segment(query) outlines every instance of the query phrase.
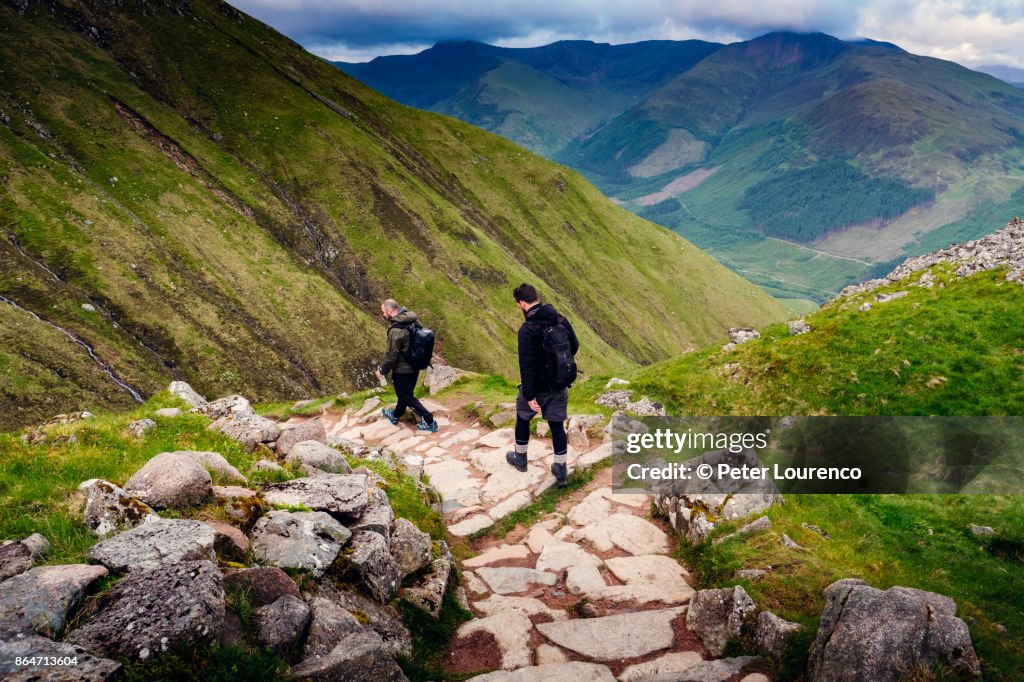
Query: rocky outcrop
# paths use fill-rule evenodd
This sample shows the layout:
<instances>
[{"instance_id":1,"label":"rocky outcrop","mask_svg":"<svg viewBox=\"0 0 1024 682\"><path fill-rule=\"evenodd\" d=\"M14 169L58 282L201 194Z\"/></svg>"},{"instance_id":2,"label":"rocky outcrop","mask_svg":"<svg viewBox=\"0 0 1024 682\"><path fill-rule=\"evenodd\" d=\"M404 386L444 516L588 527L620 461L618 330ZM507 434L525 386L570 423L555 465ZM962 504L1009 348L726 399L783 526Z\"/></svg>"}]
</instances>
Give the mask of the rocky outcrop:
<instances>
[{"instance_id":1,"label":"rocky outcrop","mask_svg":"<svg viewBox=\"0 0 1024 682\"><path fill-rule=\"evenodd\" d=\"M399 579L402 580L426 567L431 561L431 552L432 544L430 536L426 533L420 530L412 523L406 519L399 518L394 521L391 534L390 551L394 560L399 573Z\"/></svg>"},{"instance_id":2,"label":"rocky outcrop","mask_svg":"<svg viewBox=\"0 0 1024 682\"><path fill-rule=\"evenodd\" d=\"M262 445L269 445L274 443L280 434L280 426L275 422L250 411L246 412L231 412L214 420L208 427L211 430L215 430L236 441L250 451L254 451Z\"/></svg>"},{"instance_id":3,"label":"rocky outcrop","mask_svg":"<svg viewBox=\"0 0 1024 682\"><path fill-rule=\"evenodd\" d=\"M193 408L202 408L209 404L207 400L193 389L189 384L183 381L173 381L169 386L168 390L170 394L179 398Z\"/></svg>"},{"instance_id":4,"label":"rocky outcrop","mask_svg":"<svg viewBox=\"0 0 1024 682\"><path fill-rule=\"evenodd\" d=\"M7 682L100 682L113 679L122 667L119 662L90 655L84 648L69 643L57 642L40 635L6 640L0 639L0 677ZM16 658L34 658L38 662L17 664ZM62 663L69 658L75 659L76 664L72 666Z\"/></svg>"},{"instance_id":5,"label":"rocky outcrop","mask_svg":"<svg viewBox=\"0 0 1024 682\"><path fill-rule=\"evenodd\" d=\"M291 481L266 486L264 490L264 498L268 504L289 507L304 507L314 511L328 512L335 515L358 516L365 510L368 503L367 486L367 477L363 474L329 474L320 476L295 479Z\"/></svg>"},{"instance_id":6,"label":"rocky outcrop","mask_svg":"<svg viewBox=\"0 0 1024 682\"><path fill-rule=\"evenodd\" d=\"M340 680L347 682L406 682L407 678L390 653L379 635L371 631L362 630L346 636L337 642L336 646L327 654L310 658L291 668L290 673L293 678L316 682L334 682Z\"/></svg>"},{"instance_id":7,"label":"rocky outcrop","mask_svg":"<svg viewBox=\"0 0 1024 682\"><path fill-rule=\"evenodd\" d=\"M346 474L351 473L352 469L344 455L335 449L316 440L306 440L291 446L284 461L292 467L313 475L319 472Z\"/></svg>"},{"instance_id":8,"label":"rocky outcrop","mask_svg":"<svg viewBox=\"0 0 1024 682\"><path fill-rule=\"evenodd\" d=\"M92 653L128 659L142 660L185 644L192 644L215 640L223 624L225 608L221 575L215 564L207 561L195 561L160 566L154 569L132 572L114 587L103 600L103 605L96 615L71 633L67 640L82 646Z\"/></svg>"},{"instance_id":9,"label":"rocky outcrop","mask_svg":"<svg viewBox=\"0 0 1024 682\"><path fill-rule=\"evenodd\" d=\"M471 373L448 365L440 364L434 364L425 371L424 384L429 390L431 395L435 394L454 384L458 379Z\"/></svg>"},{"instance_id":10,"label":"rocky outcrop","mask_svg":"<svg viewBox=\"0 0 1024 682\"><path fill-rule=\"evenodd\" d=\"M255 614L258 642L263 647L273 649L289 657L297 648L305 634L311 615L310 607L300 598L292 595L283 595L272 603L258 608Z\"/></svg>"},{"instance_id":11,"label":"rocky outcrop","mask_svg":"<svg viewBox=\"0 0 1024 682\"><path fill-rule=\"evenodd\" d=\"M935 665L947 666L963 677L980 678L981 670L966 624L956 616L956 606L952 599L939 594L898 586L882 592L858 579L844 579L831 584L823 591L826 601L817 636L810 650L807 678L813 682L851 682L855 680L896 681Z\"/></svg>"},{"instance_id":12,"label":"rocky outcrop","mask_svg":"<svg viewBox=\"0 0 1024 682\"><path fill-rule=\"evenodd\" d=\"M293 447L300 443L311 441L326 445L327 437L324 423L319 419L311 419L304 422L284 428L277 439L276 448L279 455L286 456L290 454Z\"/></svg>"},{"instance_id":13,"label":"rocky outcrop","mask_svg":"<svg viewBox=\"0 0 1024 682\"><path fill-rule=\"evenodd\" d=\"M803 628L800 624L787 621L768 611L762 611L757 618L752 640L755 647L762 653L778 658L782 657L787 641Z\"/></svg>"},{"instance_id":14,"label":"rocky outcrop","mask_svg":"<svg viewBox=\"0 0 1024 682\"><path fill-rule=\"evenodd\" d=\"M387 540L379 534L371 531L361 530L353 533L349 548L343 558L339 560L338 570L355 584L359 585L370 597L380 603L387 603L396 595L399 584L399 574L397 566L389 550Z\"/></svg>"}]
</instances>

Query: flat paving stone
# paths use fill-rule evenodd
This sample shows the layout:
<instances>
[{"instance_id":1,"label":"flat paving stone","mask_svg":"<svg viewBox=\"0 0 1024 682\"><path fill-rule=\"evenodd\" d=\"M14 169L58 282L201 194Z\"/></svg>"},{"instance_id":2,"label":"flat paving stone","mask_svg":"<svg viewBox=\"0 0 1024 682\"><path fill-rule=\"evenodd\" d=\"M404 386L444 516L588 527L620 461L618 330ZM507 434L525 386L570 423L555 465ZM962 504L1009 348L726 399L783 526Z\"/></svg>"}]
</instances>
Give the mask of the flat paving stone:
<instances>
[{"instance_id":1,"label":"flat paving stone","mask_svg":"<svg viewBox=\"0 0 1024 682\"><path fill-rule=\"evenodd\" d=\"M697 651L686 651L682 652L673 652L645 662L625 667L618 677L619 682L633 682L658 675L665 675L680 672L689 669L703 661L702 656Z\"/></svg>"},{"instance_id":2,"label":"flat paving stone","mask_svg":"<svg viewBox=\"0 0 1024 682\"><path fill-rule=\"evenodd\" d=\"M464 638L477 632L485 632L492 635L501 654L501 667L506 670L514 670L532 665L532 654L529 644L533 624L527 616L513 610L506 610L483 618L472 620L460 626L457 632L457 638Z\"/></svg>"},{"instance_id":3,"label":"flat paving stone","mask_svg":"<svg viewBox=\"0 0 1024 682\"><path fill-rule=\"evenodd\" d=\"M615 682L615 678L608 667L603 665L583 662L570 662L566 663L548 664L521 668L514 671L497 671L470 678L475 682Z\"/></svg>"},{"instance_id":4,"label":"flat paving stone","mask_svg":"<svg viewBox=\"0 0 1024 682\"><path fill-rule=\"evenodd\" d=\"M530 465L525 473L521 472L506 464L505 468L497 470L487 478L486 482L480 491L480 498L486 504L495 504L507 498L520 490L526 490L538 483L545 477L546 472L539 467Z\"/></svg>"},{"instance_id":5,"label":"flat paving stone","mask_svg":"<svg viewBox=\"0 0 1024 682\"><path fill-rule=\"evenodd\" d=\"M686 611L684 607L637 612L593 618L537 624L537 628L547 639L561 647L598 661L609 661L639 657L671 647L674 640L673 620Z\"/></svg>"},{"instance_id":6,"label":"flat paving stone","mask_svg":"<svg viewBox=\"0 0 1024 682\"><path fill-rule=\"evenodd\" d=\"M659 528L645 519L618 511L597 524L582 528L574 533L574 538L590 541L598 551L608 551L615 546L633 555L656 554L666 554L669 550L669 540L667 535Z\"/></svg>"},{"instance_id":7,"label":"flat paving stone","mask_svg":"<svg viewBox=\"0 0 1024 682\"><path fill-rule=\"evenodd\" d=\"M592 492L572 508L567 515L568 520L576 526L586 526L596 524L608 517L612 512L612 507L605 495L605 489L599 489Z\"/></svg>"},{"instance_id":8,"label":"flat paving stone","mask_svg":"<svg viewBox=\"0 0 1024 682\"><path fill-rule=\"evenodd\" d=\"M488 514L495 522L527 506L532 502L533 498L529 491L524 490L515 493L504 500L495 505L488 511Z\"/></svg>"},{"instance_id":9,"label":"flat paving stone","mask_svg":"<svg viewBox=\"0 0 1024 682\"><path fill-rule=\"evenodd\" d=\"M558 572L575 565L589 564L595 566L599 566L603 563L601 559L587 552L579 545L556 540L552 540L545 545L536 563L536 569Z\"/></svg>"},{"instance_id":10,"label":"flat paving stone","mask_svg":"<svg viewBox=\"0 0 1024 682\"><path fill-rule=\"evenodd\" d=\"M508 596L497 594L491 594L488 598L472 603L473 608L487 616L507 611L514 611L528 617L538 615L543 615L549 617L554 621L560 621L568 619L568 615L566 611L551 608L538 599L529 597L515 596Z\"/></svg>"},{"instance_id":11,"label":"flat paving stone","mask_svg":"<svg viewBox=\"0 0 1024 682\"><path fill-rule=\"evenodd\" d=\"M454 536L459 537L465 537L489 527L494 523L492 519L485 514L480 514L471 516L460 522L448 528L448 532Z\"/></svg>"},{"instance_id":12,"label":"flat paving stone","mask_svg":"<svg viewBox=\"0 0 1024 682\"><path fill-rule=\"evenodd\" d=\"M510 428L505 428L492 431L477 439L475 445L495 448L501 448L510 447L514 441L514 431Z\"/></svg>"},{"instance_id":13,"label":"flat paving stone","mask_svg":"<svg viewBox=\"0 0 1024 682\"><path fill-rule=\"evenodd\" d=\"M476 570L476 574L487 584L491 591L503 595L513 594L527 591L532 587L538 585L550 586L555 584L557 577L554 573L528 568L504 567L499 568L493 567L482 567Z\"/></svg>"},{"instance_id":14,"label":"flat paving stone","mask_svg":"<svg viewBox=\"0 0 1024 682\"><path fill-rule=\"evenodd\" d=\"M482 554L463 561L462 565L467 568L476 568L511 559L523 559L528 557L530 553L528 548L522 545L505 545L503 544Z\"/></svg>"}]
</instances>

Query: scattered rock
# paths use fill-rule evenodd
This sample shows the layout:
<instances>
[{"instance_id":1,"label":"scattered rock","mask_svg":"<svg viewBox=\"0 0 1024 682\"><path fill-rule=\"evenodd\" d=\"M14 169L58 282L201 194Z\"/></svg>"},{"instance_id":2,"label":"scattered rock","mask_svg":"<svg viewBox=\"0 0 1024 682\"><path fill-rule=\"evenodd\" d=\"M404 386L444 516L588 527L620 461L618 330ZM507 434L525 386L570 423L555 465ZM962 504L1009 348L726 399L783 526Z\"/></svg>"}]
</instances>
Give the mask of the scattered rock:
<instances>
[{"instance_id":1,"label":"scattered rock","mask_svg":"<svg viewBox=\"0 0 1024 682\"><path fill-rule=\"evenodd\" d=\"M350 547L344 558L344 565L338 567L341 574L352 577L351 582L356 584L378 603L388 603L396 595L399 584L399 574L397 566L388 549L387 541L377 533L369 531L357 531L352 534Z\"/></svg>"},{"instance_id":2,"label":"scattered rock","mask_svg":"<svg viewBox=\"0 0 1024 682\"><path fill-rule=\"evenodd\" d=\"M432 541L428 534L420 530L410 520L399 518L394 521L391 534L390 551L399 573L399 580L402 581L426 567L432 560Z\"/></svg>"},{"instance_id":3,"label":"scattered rock","mask_svg":"<svg viewBox=\"0 0 1024 682\"><path fill-rule=\"evenodd\" d=\"M181 381L173 381L169 386L168 390L171 395L178 397L193 408L199 408L204 407L209 403L206 399L195 391L188 383Z\"/></svg>"},{"instance_id":4,"label":"scattered rock","mask_svg":"<svg viewBox=\"0 0 1024 682\"><path fill-rule=\"evenodd\" d=\"M328 654L307 659L290 669L290 677L315 682L333 682L341 680L348 682L406 682L407 678L393 658L379 635L374 632L364 630L344 636Z\"/></svg>"},{"instance_id":5,"label":"scattered rock","mask_svg":"<svg viewBox=\"0 0 1024 682\"><path fill-rule=\"evenodd\" d=\"M186 452L165 452L153 457L128 480L124 487L125 491L135 496L155 508L180 508L198 504L211 492L212 478L201 462Z\"/></svg>"},{"instance_id":6,"label":"scattered rock","mask_svg":"<svg viewBox=\"0 0 1024 682\"><path fill-rule=\"evenodd\" d=\"M328 514L320 511L308 512L291 512L278 510L270 512L256 523L252 533L252 548L257 558L280 567L308 569L318 579L335 560L342 548L352 535L350 531Z\"/></svg>"},{"instance_id":7,"label":"scattered rock","mask_svg":"<svg viewBox=\"0 0 1024 682\"><path fill-rule=\"evenodd\" d=\"M271 604L260 607L255 611L255 618L258 643L265 648L271 648L286 656L295 650L305 634L306 629L310 622L311 608L300 598L290 595L284 595Z\"/></svg>"},{"instance_id":8,"label":"scattered rock","mask_svg":"<svg viewBox=\"0 0 1024 682\"><path fill-rule=\"evenodd\" d=\"M733 532L715 539L711 544L716 545L738 536L754 532L759 532L769 530L773 527L771 521L767 516L763 516L745 525Z\"/></svg>"},{"instance_id":9,"label":"scattered rock","mask_svg":"<svg viewBox=\"0 0 1024 682\"><path fill-rule=\"evenodd\" d=\"M321 511L339 515L358 516L364 511L368 503L367 486L367 477L363 474L326 474L321 476L301 478L286 482L266 486L264 490L264 498L269 505L277 505L293 507L305 507L315 511Z\"/></svg>"},{"instance_id":10,"label":"scattered rock","mask_svg":"<svg viewBox=\"0 0 1024 682\"><path fill-rule=\"evenodd\" d=\"M298 586L284 571L277 567L268 567L259 566L250 568L231 570L223 575L223 585L226 592L244 591L252 604L258 607L273 603L282 597L288 595L298 598L301 596Z\"/></svg>"},{"instance_id":11,"label":"scattered rock","mask_svg":"<svg viewBox=\"0 0 1024 682\"><path fill-rule=\"evenodd\" d=\"M749 580L754 581L763 578L767 573L767 571L760 569L740 569L735 572L734 577L736 579Z\"/></svg>"},{"instance_id":12,"label":"scattered rock","mask_svg":"<svg viewBox=\"0 0 1024 682\"><path fill-rule=\"evenodd\" d=\"M825 604L817 636L809 651L808 678L811 682L840 682L858 680L898 680L920 668L926 669L937 664L949 666L959 675L980 678L981 670L966 624L955 616L956 606L952 599L939 594L898 586L881 591L857 579L845 579L833 583L824 590Z\"/></svg>"},{"instance_id":13,"label":"scattered rock","mask_svg":"<svg viewBox=\"0 0 1024 682\"><path fill-rule=\"evenodd\" d=\"M215 486L211 487L214 500L223 510L225 514L230 518L237 521L247 528L251 526L263 513L263 504L259 493L248 488L237 486Z\"/></svg>"},{"instance_id":14,"label":"scattered rock","mask_svg":"<svg viewBox=\"0 0 1024 682\"><path fill-rule=\"evenodd\" d=\"M327 436L324 423L320 419L314 418L295 425L290 425L281 430L276 446L278 454L285 456L289 454L294 446L302 442L313 441L326 445L327 441Z\"/></svg>"},{"instance_id":15,"label":"scattered rock","mask_svg":"<svg viewBox=\"0 0 1024 682\"><path fill-rule=\"evenodd\" d=\"M790 335L798 335L806 333L810 331L810 326L802 319L794 320L787 323Z\"/></svg>"},{"instance_id":16,"label":"scattered rock","mask_svg":"<svg viewBox=\"0 0 1024 682\"><path fill-rule=\"evenodd\" d=\"M58 638L62 635L71 611L75 608L95 581L108 574L104 567L81 564L36 567L0 582L0 640L36 633L53 638Z\"/></svg>"},{"instance_id":17,"label":"scattered rock","mask_svg":"<svg viewBox=\"0 0 1024 682\"><path fill-rule=\"evenodd\" d=\"M128 432L135 437L140 438L157 426L156 422L151 419L145 418L143 419L132 422L126 427Z\"/></svg>"},{"instance_id":18,"label":"scattered rock","mask_svg":"<svg viewBox=\"0 0 1024 682\"><path fill-rule=\"evenodd\" d=\"M154 415L159 418L170 419L179 417L183 411L179 408L173 407L171 408L161 408L155 411Z\"/></svg>"},{"instance_id":19,"label":"scattered rock","mask_svg":"<svg viewBox=\"0 0 1024 682\"><path fill-rule=\"evenodd\" d=\"M621 386L630 385L629 381L617 377L613 377L606 383L605 388L610 389L616 386Z\"/></svg>"},{"instance_id":20,"label":"scattered rock","mask_svg":"<svg viewBox=\"0 0 1024 682\"><path fill-rule=\"evenodd\" d=\"M753 635L754 645L760 652L780 659L788 639L802 629L802 625L787 621L768 611L762 611L758 616Z\"/></svg>"},{"instance_id":21,"label":"scattered rock","mask_svg":"<svg viewBox=\"0 0 1024 682\"><path fill-rule=\"evenodd\" d=\"M205 523L213 529L215 534L214 546L217 554L230 559L240 559L244 557L250 546L249 540L241 530L224 522L216 521L206 521Z\"/></svg>"},{"instance_id":22,"label":"scattered rock","mask_svg":"<svg viewBox=\"0 0 1024 682\"><path fill-rule=\"evenodd\" d=\"M155 520L159 518L150 506L109 481L98 479L91 479L80 484L78 490L85 498L81 513L83 521L94 534L102 538Z\"/></svg>"},{"instance_id":23,"label":"scattered rock","mask_svg":"<svg viewBox=\"0 0 1024 682\"><path fill-rule=\"evenodd\" d=\"M31 568L33 564L33 557L30 549L20 542L10 542L0 546L0 581L24 572Z\"/></svg>"},{"instance_id":24,"label":"scattered rock","mask_svg":"<svg viewBox=\"0 0 1024 682\"><path fill-rule=\"evenodd\" d=\"M805 548L797 543L786 534L784 532L781 536L783 546L790 549L803 550L805 551Z\"/></svg>"},{"instance_id":25,"label":"scattered rock","mask_svg":"<svg viewBox=\"0 0 1024 682\"><path fill-rule=\"evenodd\" d=\"M595 618L580 619L537 624L536 629L554 644L597 661L611 661L638 657L671 647L675 638L672 622L686 611L685 607L635 612Z\"/></svg>"},{"instance_id":26,"label":"scattered rock","mask_svg":"<svg viewBox=\"0 0 1024 682\"><path fill-rule=\"evenodd\" d=\"M686 618L686 626L697 635L710 653L717 657L723 654L728 640L741 634L746 620L756 609L756 605L741 586L729 588L712 589L697 591L690 600Z\"/></svg>"},{"instance_id":27,"label":"scattered rock","mask_svg":"<svg viewBox=\"0 0 1024 682\"><path fill-rule=\"evenodd\" d=\"M45 637L35 636L0 641L0 677L7 682L99 682L113 679L121 668L120 662L91 656L83 647L61 642L55 642ZM15 664L15 659L36 657L39 662L35 664L19 665ZM74 666L58 665L57 661L71 657L77 661Z\"/></svg>"},{"instance_id":28,"label":"scattered rock","mask_svg":"<svg viewBox=\"0 0 1024 682\"><path fill-rule=\"evenodd\" d=\"M605 417L599 414L591 414L589 415L575 415L570 417L566 425L567 436L569 445L581 451L589 449L590 445L590 441L588 431L601 425L604 421Z\"/></svg>"},{"instance_id":29,"label":"scattered rock","mask_svg":"<svg viewBox=\"0 0 1024 682\"><path fill-rule=\"evenodd\" d=\"M254 463L252 468L255 470L263 471L271 473L282 473L287 471L284 467L277 463L269 460L262 459Z\"/></svg>"},{"instance_id":30,"label":"scattered rock","mask_svg":"<svg viewBox=\"0 0 1024 682\"><path fill-rule=\"evenodd\" d=\"M329 600L353 614L381 637L387 650L394 656L412 657L412 640L411 635L398 612L391 606L379 604L363 594L352 591L342 591L321 585L316 589L316 594Z\"/></svg>"},{"instance_id":31,"label":"scattered rock","mask_svg":"<svg viewBox=\"0 0 1024 682\"><path fill-rule=\"evenodd\" d=\"M262 445L268 445L277 441L280 431L280 427L276 422L256 414L251 409L247 411L231 412L218 417L209 425L208 429L218 431L242 445L249 451L254 451Z\"/></svg>"},{"instance_id":32,"label":"scattered rock","mask_svg":"<svg viewBox=\"0 0 1024 682\"><path fill-rule=\"evenodd\" d=\"M192 413L201 414L215 420L225 417L231 416L238 417L253 416L255 413L247 399L240 395L229 395L205 404L194 407L189 411Z\"/></svg>"},{"instance_id":33,"label":"scattered rock","mask_svg":"<svg viewBox=\"0 0 1024 682\"><path fill-rule=\"evenodd\" d=\"M996 534L993 528L986 526L971 524L969 524L968 527L973 534L977 536L993 536Z\"/></svg>"},{"instance_id":34,"label":"scattered rock","mask_svg":"<svg viewBox=\"0 0 1024 682\"><path fill-rule=\"evenodd\" d=\"M338 641L351 634L361 632L365 630L362 624L348 611L337 604L325 598L318 597L311 600L309 604L309 632L304 651L305 659L327 655L336 646Z\"/></svg>"},{"instance_id":35,"label":"scattered rock","mask_svg":"<svg viewBox=\"0 0 1024 682\"><path fill-rule=\"evenodd\" d=\"M73 631L68 640L93 652L114 657L142 660L185 644L192 645L216 639L223 624L225 608L221 576L215 564L207 561L197 561L171 564L148 570L134 571L117 584L104 599L101 609L84 625Z\"/></svg>"},{"instance_id":36,"label":"scattered rock","mask_svg":"<svg viewBox=\"0 0 1024 682\"><path fill-rule=\"evenodd\" d=\"M865 312L870 311L873 307L871 303L867 302L866 302L859 306L858 310L861 312Z\"/></svg>"},{"instance_id":37,"label":"scattered rock","mask_svg":"<svg viewBox=\"0 0 1024 682\"><path fill-rule=\"evenodd\" d=\"M739 345L760 338L760 334L756 329L741 327L731 328L727 331L731 342Z\"/></svg>"},{"instance_id":38,"label":"scattered rock","mask_svg":"<svg viewBox=\"0 0 1024 682\"><path fill-rule=\"evenodd\" d=\"M402 593L403 598L422 609L436 619L439 619L444 598L447 592L449 581L454 565L454 560L446 543L441 541L441 556L431 563L431 569L420 583L406 589Z\"/></svg>"},{"instance_id":39,"label":"scattered rock","mask_svg":"<svg viewBox=\"0 0 1024 682\"><path fill-rule=\"evenodd\" d=\"M196 460L209 472L213 480L218 483L233 483L243 485L247 484L247 479L219 453L204 451L182 451L172 454L183 454Z\"/></svg>"},{"instance_id":40,"label":"scattered rock","mask_svg":"<svg viewBox=\"0 0 1024 682\"><path fill-rule=\"evenodd\" d=\"M319 471L342 474L350 474L352 470L345 456L337 450L318 441L317 440L302 441L291 446L284 462L296 468L311 474Z\"/></svg>"},{"instance_id":41,"label":"scattered rock","mask_svg":"<svg viewBox=\"0 0 1024 682\"><path fill-rule=\"evenodd\" d=\"M893 300L905 297L905 296L909 295L909 291L896 291L898 292L876 294L875 299L878 303L884 303Z\"/></svg>"},{"instance_id":42,"label":"scattered rock","mask_svg":"<svg viewBox=\"0 0 1024 682\"><path fill-rule=\"evenodd\" d=\"M204 560L215 562L216 557L214 549L215 533L211 527L198 521L161 518L116 535L93 546L88 552L90 558L113 571L130 571L151 569L166 564Z\"/></svg>"},{"instance_id":43,"label":"scattered rock","mask_svg":"<svg viewBox=\"0 0 1024 682\"><path fill-rule=\"evenodd\" d=\"M424 377L424 384L429 390L431 395L435 394L455 383L458 379L471 373L448 365L447 365L436 364L429 367L426 371Z\"/></svg>"},{"instance_id":44,"label":"scattered rock","mask_svg":"<svg viewBox=\"0 0 1024 682\"><path fill-rule=\"evenodd\" d=\"M391 526L395 517L386 493L383 489L371 486L368 490L368 504L357 520L348 526L352 531L363 530L374 532L382 536L386 542L390 542L390 536Z\"/></svg>"}]
</instances>

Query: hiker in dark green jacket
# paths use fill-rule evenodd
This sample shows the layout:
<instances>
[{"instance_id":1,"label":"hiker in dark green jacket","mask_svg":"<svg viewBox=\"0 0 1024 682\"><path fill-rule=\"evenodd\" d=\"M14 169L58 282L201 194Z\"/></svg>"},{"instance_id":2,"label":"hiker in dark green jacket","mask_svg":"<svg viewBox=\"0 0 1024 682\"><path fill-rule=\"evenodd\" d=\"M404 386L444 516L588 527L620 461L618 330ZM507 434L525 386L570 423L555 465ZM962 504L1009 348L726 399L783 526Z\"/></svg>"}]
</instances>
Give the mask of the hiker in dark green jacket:
<instances>
[{"instance_id":1,"label":"hiker in dark green jacket","mask_svg":"<svg viewBox=\"0 0 1024 682\"><path fill-rule=\"evenodd\" d=\"M389 325L387 336L388 344L386 355L376 372L376 376L380 380L390 372L397 399L395 408L382 408L382 415L396 426L408 407L420 418L417 429L436 433L438 425L433 416L413 394L418 381L419 371L406 360L411 336L411 327L417 320L416 314L401 306L393 299L387 299L381 305L381 315Z\"/></svg>"}]
</instances>

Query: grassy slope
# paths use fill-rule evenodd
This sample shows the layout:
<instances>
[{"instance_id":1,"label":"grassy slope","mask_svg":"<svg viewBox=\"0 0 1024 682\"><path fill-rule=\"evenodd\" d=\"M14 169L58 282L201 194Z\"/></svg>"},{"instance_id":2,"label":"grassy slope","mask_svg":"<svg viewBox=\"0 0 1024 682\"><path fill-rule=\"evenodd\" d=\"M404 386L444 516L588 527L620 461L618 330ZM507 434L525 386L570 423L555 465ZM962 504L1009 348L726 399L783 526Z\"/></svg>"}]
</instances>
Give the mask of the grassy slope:
<instances>
[{"instance_id":1,"label":"grassy slope","mask_svg":"<svg viewBox=\"0 0 1024 682\"><path fill-rule=\"evenodd\" d=\"M831 304L806 318L813 331L793 338L781 325L762 330L762 339L742 345L730 354L714 347L639 371L630 388L664 401L677 414L761 414L1024 415L1024 343L1020 331L1024 322L1024 286L1003 281L1003 273L991 272L960 279L943 273L944 288L927 289L895 284L880 291L910 290L910 295L858 311L867 294ZM796 553L781 546L776 532L742 538L699 550L683 549L704 586L734 585L733 573L740 568L770 568L764 580L742 582L760 604L783 616L815 627L823 605L821 590L836 579L855 576L883 589L898 584L936 591L954 598L967 621L988 680L1014 680L1024 659L1024 569L1024 497L1012 495L908 495L852 496L790 495L785 506L767 512L777 532L785 532L809 550ZM995 527L998 539L975 538L966 527L970 522ZM829 542L802 526L806 523L823 528L834 537ZM807 640L793 652L795 667L806 652ZM738 363L737 373L723 372L725 363ZM725 523L716 533L725 534L739 525Z\"/></svg>"},{"instance_id":2,"label":"grassy slope","mask_svg":"<svg viewBox=\"0 0 1024 682\"><path fill-rule=\"evenodd\" d=\"M439 330L446 359L471 368L509 371L517 313L508 303L510 286L529 279L580 324L586 370L604 371L658 359L709 340L734 323L760 324L783 315L781 307L683 241L613 206L582 178L500 139L449 119L404 108L362 86L258 22L204 0L181 15L159 5L142 13L131 3L120 9L76 3L33 5L24 17L0 5L0 56L5 67L0 106L11 121L0 126L0 218L7 238L0 240L0 293L85 339L124 380L151 395L173 374L212 394L243 390L256 399L324 393L359 384L377 355L382 328L374 315L378 299L393 295L407 302ZM57 331L3 305L1 425L10 426L79 405L128 405L131 399L94 368L82 349L62 339ZM99 41L88 41L79 31L83 25L98 28ZM90 314L80 307L88 301L99 309ZM59 282L32 260L56 272Z\"/></svg>"}]
</instances>

